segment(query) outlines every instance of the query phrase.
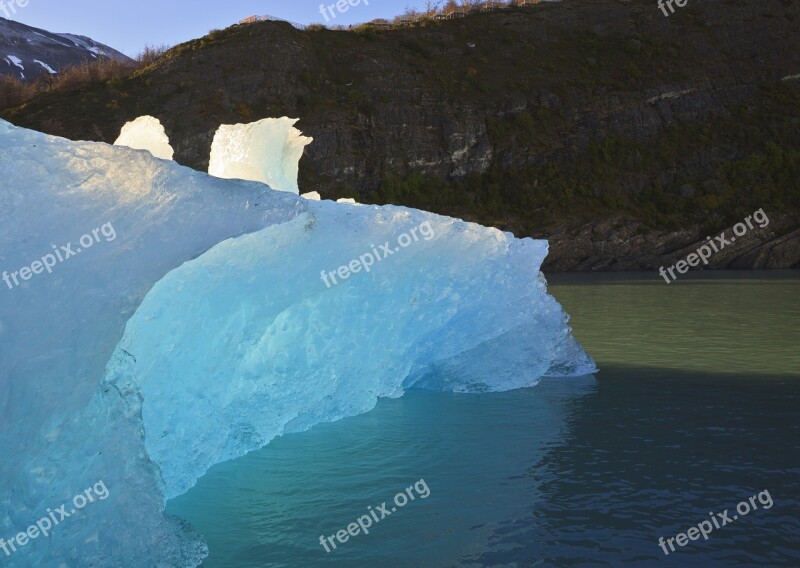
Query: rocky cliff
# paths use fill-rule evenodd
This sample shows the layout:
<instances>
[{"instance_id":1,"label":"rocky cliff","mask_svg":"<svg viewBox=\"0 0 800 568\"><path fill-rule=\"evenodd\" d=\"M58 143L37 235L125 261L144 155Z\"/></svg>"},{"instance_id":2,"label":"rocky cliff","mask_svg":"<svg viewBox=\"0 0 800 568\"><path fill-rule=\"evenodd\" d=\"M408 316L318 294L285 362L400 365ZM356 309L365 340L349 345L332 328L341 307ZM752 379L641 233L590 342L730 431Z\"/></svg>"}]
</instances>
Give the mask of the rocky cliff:
<instances>
[{"instance_id":1,"label":"rocky cliff","mask_svg":"<svg viewBox=\"0 0 800 568\"><path fill-rule=\"evenodd\" d=\"M14 123L78 139L113 141L126 121L143 114L155 115L165 124L180 163L205 170L212 138L218 125L285 115L302 118L297 127L316 139L301 163L301 191L318 191L325 197L356 197L365 202L406 204L490 224L524 235L551 239L550 270L649 270L672 261L706 236L726 229L761 207L774 222L714 259L713 267L800 268L800 50L800 9L797 2L766 0L734 3L722 0L694 2L667 18L651 1L570 0L400 29L298 30L285 23L265 22L236 26L176 47L150 67L128 78L90 85L77 91L46 93L3 116Z\"/></svg>"}]
</instances>

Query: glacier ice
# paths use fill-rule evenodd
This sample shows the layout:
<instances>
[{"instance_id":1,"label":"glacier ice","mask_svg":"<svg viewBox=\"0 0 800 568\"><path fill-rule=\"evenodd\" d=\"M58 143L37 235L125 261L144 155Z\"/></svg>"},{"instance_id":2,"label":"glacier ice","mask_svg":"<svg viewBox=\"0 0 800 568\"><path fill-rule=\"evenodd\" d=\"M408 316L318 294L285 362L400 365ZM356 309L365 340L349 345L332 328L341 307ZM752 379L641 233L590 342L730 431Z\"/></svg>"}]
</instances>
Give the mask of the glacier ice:
<instances>
[{"instance_id":1,"label":"glacier ice","mask_svg":"<svg viewBox=\"0 0 800 568\"><path fill-rule=\"evenodd\" d=\"M209 174L220 178L248 180L261 182L276 190L299 194L298 182L299 164L306 146L313 142L312 138L304 136L294 125L300 120L283 117L263 119L253 123L232 125L221 125L214 137L212 144L209 168Z\"/></svg>"},{"instance_id":2,"label":"glacier ice","mask_svg":"<svg viewBox=\"0 0 800 568\"><path fill-rule=\"evenodd\" d=\"M468 392L511 389L535 384L545 374L579 375L595 371L593 362L573 339L563 310L549 294L539 271L548 244L403 207L352 206L326 201L311 201L252 182L216 178L127 148L55 138L0 123L0 271L16 271L105 223L113 223L117 237L67 258L51 274L43 273L11 290L0 279L0 456L0 539L17 534L83 489L103 479L111 495L4 560L8 566L198 566L207 551L203 542L186 524L164 515L165 500L186 491L210 466L264 445L276 436L370 410L380 397L395 397L412 387ZM436 238L414 242L330 289L320 275L398 240L428 222Z\"/></svg>"},{"instance_id":3,"label":"glacier ice","mask_svg":"<svg viewBox=\"0 0 800 568\"><path fill-rule=\"evenodd\" d=\"M174 151L170 144L169 139L163 126L159 120L151 116L141 116L134 120L126 123L123 127L119 136L114 145L149 151L154 157L169 160L173 159Z\"/></svg>"}]
</instances>

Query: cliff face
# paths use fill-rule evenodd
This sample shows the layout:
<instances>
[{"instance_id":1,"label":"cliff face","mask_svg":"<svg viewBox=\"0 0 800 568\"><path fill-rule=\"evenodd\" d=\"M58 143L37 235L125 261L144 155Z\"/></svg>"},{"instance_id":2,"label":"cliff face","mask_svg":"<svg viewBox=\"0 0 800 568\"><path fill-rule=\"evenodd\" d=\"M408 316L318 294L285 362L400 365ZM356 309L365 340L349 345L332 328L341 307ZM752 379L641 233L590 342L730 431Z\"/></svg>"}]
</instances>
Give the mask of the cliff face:
<instances>
[{"instance_id":1,"label":"cliff face","mask_svg":"<svg viewBox=\"0 0 800 568\"><path fill-rule=\"evenodd\" d=\"M705 232L701 226L696 225L677 230L649 228L639 221L617 217L611 217L577 226L557 228L545 236L551 241L550 253L544 268L550 271L654 271L661 267L670 267L694 253L703 245L709 246L709 236L718 250L711 253L707 263L698 262L699 269L783 269L800 268L800 231L797 217L780 212L769 219L769 224L763 227L759 225L736 238L733 225L714 232Z\"/></svg>"},{"instance_id":2,"label":"cliff face","mask_svg":"<svg viewBox=\"0 0 800 568\"><path fill-rule=\"evenodd\" d=\"M301 163L301 191L319 191L324 197L357 196L361 201L407 204L490 224L522 234L552 239L551 269L564 270L655 268L705 235L722 230L760 207L777 220L760 236L759 249L716 258L717 267L800 267L800 189L797 181L800 170L800 10L797 3L779 0L739 3L711 0L693 3L666 18L651 1L571 0L395 30L299 31L286 24L266 22L234 27L177 47L151 67L126 80L88 86L77 92L49 93L3 115L13 123L77 139L114 140L124 122L144 113L156 116L166 125L178 162L206 170L212 138L218 125L284 115L300 117L299 129L316 139Z\"/></svg>"}]
</instances>

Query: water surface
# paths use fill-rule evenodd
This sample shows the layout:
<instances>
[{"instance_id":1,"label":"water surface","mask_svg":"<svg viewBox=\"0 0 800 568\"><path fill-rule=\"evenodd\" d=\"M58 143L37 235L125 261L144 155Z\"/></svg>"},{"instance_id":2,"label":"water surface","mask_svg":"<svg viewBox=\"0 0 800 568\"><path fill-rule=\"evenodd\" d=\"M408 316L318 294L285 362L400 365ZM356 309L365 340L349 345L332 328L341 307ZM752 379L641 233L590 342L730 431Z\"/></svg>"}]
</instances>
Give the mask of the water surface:
<instances>
[{"instance_id":1,"label":"water surface","mask_svg":"<svg viewBox=\"0 0 800 568\"><path fill-rule=\"evenodd\" d=\"M650 275L574 275L551 278L551 291L573 317L575 333L602 369L598 375L576 379L545 379L538 387L505 393L466 395L412 391L399 400L382 400L373 412L284 437L245 457L213 468L189 493L170 502L167 511L187 519L208 541L211 553L204 567L355 567L379 565L401 568L571 566L800 566L800 330L800 279L790 274L697 275L668 285ZM431 496L414 500L328 554L319 543L320 535L332 535L341 529L423 477ZM767 489L774 506L758 509L665 557L658 543L728 508L732 517L739 502Z\"/></svg>"}]
</instances>

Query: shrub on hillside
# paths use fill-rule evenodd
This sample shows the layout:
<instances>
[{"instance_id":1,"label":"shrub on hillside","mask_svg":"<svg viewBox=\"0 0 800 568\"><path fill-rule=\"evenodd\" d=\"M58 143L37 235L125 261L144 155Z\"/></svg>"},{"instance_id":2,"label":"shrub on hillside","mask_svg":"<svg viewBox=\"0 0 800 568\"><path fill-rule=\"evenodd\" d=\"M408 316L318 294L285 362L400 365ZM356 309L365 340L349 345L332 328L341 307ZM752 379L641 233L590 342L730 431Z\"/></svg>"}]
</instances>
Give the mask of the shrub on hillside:
<instances>
[{"instance_id":1,"label":"shrub on hillside","mask_svg":"<svg viewBox=\"0 0 800 568\"><path fill-rule=\"evenodd\" d=\"M33 84L24 82L10 75L0 75L0 108L8 108L17 106L26 100L32 97L35 93Z\"/></svg>"}]
</instances>

